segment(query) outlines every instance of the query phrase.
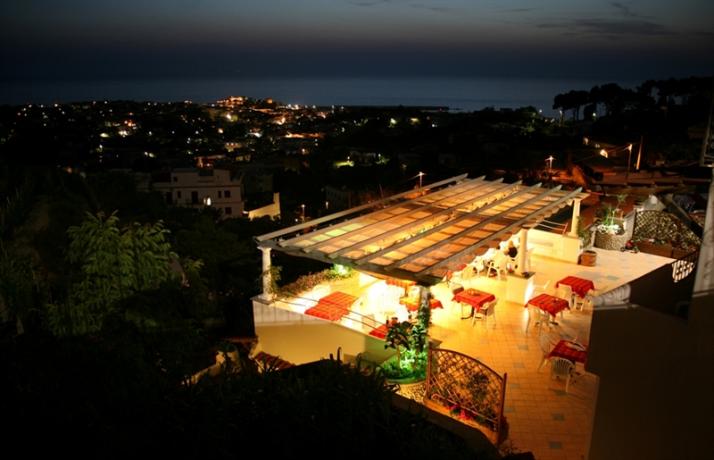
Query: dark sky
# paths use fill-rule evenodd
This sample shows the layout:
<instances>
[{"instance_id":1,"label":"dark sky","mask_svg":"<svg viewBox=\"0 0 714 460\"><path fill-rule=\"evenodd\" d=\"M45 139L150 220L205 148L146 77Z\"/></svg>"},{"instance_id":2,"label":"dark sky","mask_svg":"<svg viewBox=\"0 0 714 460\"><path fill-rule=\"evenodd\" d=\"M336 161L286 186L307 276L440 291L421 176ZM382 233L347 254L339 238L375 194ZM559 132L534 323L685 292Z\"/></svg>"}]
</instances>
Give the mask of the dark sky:
<instances>
[{"instance_id":1,"label":"dark sky","mask_svg":"<svg viewBox=\"0 0 714 460\"><path fill-rule=\"evenodd\" d=\"M566 77L637 79L714 74L714 0L638 0L613 2L590 0L221 0L5 0L0 3L0 79L39 78L52 79L150 77L351 76L475 76Z\"/></svg>"}]
</instances>

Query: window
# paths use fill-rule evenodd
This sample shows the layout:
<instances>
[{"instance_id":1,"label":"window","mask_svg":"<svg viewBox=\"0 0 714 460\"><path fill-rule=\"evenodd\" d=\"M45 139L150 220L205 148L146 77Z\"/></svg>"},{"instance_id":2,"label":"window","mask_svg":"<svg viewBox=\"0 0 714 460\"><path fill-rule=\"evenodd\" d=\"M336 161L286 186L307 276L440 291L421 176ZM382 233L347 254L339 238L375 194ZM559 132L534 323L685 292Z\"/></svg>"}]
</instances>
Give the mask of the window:
<instances>
[{"instance_id":1,"label":"window","mask_svg":"<svg viewBox=\"0 0 714 460\"><path fill-rule=\"evenodd\" d=\"M230 198L231 196L231 191L229 190L225 190L224 193L224 197L226 198Z\"/></svg>"},{"instance_id":2,"label":"window","mask_svg":"<svg viewBox=\"0 0 714 460\"><path fill-rule=\"evenodd\" d=\"M224 208L224 211L226 215L231 215L232 213L232 209L231 207L228 207Z\"/></svg>"},{"instance_id":3,"label":"window","mask_svg":"<svg viewBox=\"0 0 714 460\"><path fill-rule=\"evenodd\" d=\"M181 199L182 197L182 193L181 191L177 191L177 199Z\"/></svg>"},{"instance_id":4,"label":"window","mask_svg":"<svg viewBox=\"0 0 714 460\"><path fill-rule=\"evenodd\" d=\"M222 198L222 191L219 190L218 193L218 198Z\"/></svg>"},{"instance_id":5,"label":"window","mask_svg":"<svg viewBox=\"0 0 714 460\"><path fill-rule=\"evenodd\" d=\"M199 204L198 193L197 191L192 191L191 194L191 203L194 204Z\"/></svg>"},{"instance_id":6,"label":"window","mask_svg":"<svg viewBox=\"0 0 714 460\"><path fill-rule=\"evenodd\" d=\"M173 182L177 182L178 181L178 177L177 176L173 176L172 178Z\"/></svg>"}]
</instances>

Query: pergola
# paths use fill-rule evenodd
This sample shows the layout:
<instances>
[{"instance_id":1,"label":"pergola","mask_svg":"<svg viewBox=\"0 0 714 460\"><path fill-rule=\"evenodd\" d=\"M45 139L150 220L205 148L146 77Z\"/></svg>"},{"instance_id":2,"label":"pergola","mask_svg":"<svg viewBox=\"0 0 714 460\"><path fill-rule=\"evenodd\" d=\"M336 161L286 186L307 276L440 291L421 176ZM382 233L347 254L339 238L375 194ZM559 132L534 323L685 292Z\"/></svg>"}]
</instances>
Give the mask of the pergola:
<instances>
[{"instance_id":1,"label":"pergola","mask_svg":"<svg viewBox=\"0 0 714 460\"><path fill-rule=\"evenodd\" d=\"M271 249L328 263L338 263L378 275L412 280L428 285L438 283L452 267L472 260L520 231L521 247L527 247L527 230L567 206L573 203L573 223L570 236L576 236L580 201L588 195L579 190L563 191L560 186L548 190L540 185L525 186L518 182L506 185L502 180L488 181L481 177L469 180L465 174L260 236L255 239L263 253L264 293L269 279ZM525 261L526 250L521 250L518 255Z\"/></svg>"}]
</instances>

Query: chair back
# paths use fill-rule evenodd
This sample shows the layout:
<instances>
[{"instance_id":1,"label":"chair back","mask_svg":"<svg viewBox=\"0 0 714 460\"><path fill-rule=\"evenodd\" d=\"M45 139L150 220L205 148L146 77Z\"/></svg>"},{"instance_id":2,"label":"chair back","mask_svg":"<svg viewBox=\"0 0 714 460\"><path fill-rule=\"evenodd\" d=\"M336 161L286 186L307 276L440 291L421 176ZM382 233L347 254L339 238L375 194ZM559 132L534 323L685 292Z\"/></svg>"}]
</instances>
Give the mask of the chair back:
<instances>
[{"instance_id":1,"label":"chair back","mask_svg":"<svg viewBox=\"0 0 714 460\"><path fill-rule=\"evenodd\" d=\"M559 284L556 291L556 296L567 301L568 301L568 305L572 307L573 300L573 296L572 287L569 285L563 284Z\"/></svg>"},{"instance_id":2,"label":"chair back","mask_svg":"<svg viewBox=\"0 0 714 460\"><path fill-rule=\"evenodd\" d=\"M491 316L495 314L495 312L497 301L495 298L494 300L485 305L484 309L482 309L484 315L487 316Z\"/></svg>"},{"instance_id":3,"label":"chair back","mask_svg":"<svg viewBox=\"0 0 714 460\"><path fill-rule=\"evenodd\" d=\"M549 278L544 284L540 285L535 285L534 288L534 296L538 294L547 293L548 288L550 284L551 280Z\"/></svg>"},{"instance_id":4,"label":"chair back","mask_svg":"<svg viewBox=\"0 0 714 460\"><path fill-rule=\"evenodd\" d=\"M552 349L552 345L550 337L548 334L541 334L539 338L540 347L543 353L544 358L547 354L549 354Z\"/></svg>"},{"instance_id":5,"label":"chair back","mask_svg":"<svg viewBox=\"0 0 714 460\"><path fill-rule=\"evenodd\" d=\"M553 357L550 361L551 361L551 371L552 375L562 377L569 377L573 371L575 367L574 363L564 358L557 357Z\"/></svg>"}]
</instances>

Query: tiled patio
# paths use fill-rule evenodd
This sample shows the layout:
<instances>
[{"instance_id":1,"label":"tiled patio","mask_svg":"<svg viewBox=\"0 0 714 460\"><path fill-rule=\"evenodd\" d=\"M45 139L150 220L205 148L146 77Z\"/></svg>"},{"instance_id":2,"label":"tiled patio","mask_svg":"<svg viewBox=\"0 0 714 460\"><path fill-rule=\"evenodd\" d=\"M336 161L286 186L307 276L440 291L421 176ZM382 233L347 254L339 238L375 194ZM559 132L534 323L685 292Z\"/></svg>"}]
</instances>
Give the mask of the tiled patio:
<instances>
[{"instance_id":1,"label":"tiled patio","mask_svg":"<svg viewBox=\"0 0 714 460\"><path fill-rule=\"evenodd\" d=\"M444 309L433 310L433 325L430 329L430 336L440 342L440 348L458 351L478 359L500 374L508 373L505 412L509 425L509 439L506 443L519 451L532 451L538 460L559 459L585 459L588 451L597 386L597 377L586 372L580 363L575 367L581 375L571 382L568 394L564 393L564 382L551 379L548 365L537 371L543 355L539 345L539 331L532 326L526 333L528 313L522 304L505 301L506 281L480 275L464 282L465 287L472 287L492 293L499 299L496 309L496 321L489 320L487 326L478 321L472 328L471 320L461 320L461 307L451 301L452 293L444 282L431 288L433 292L444 305ZM569 275L593 280L598 293L607 292L670 262L669 259L642 253L597 250L597 265L588 267L533 255L532 268L536 273L535 283L541 285L550 279L549 292L553 292L555 282ZM285 325L259 328L258 333L264 343L301 344L300 348L318 340L325 357L341 345L336 329L341 329L331 323L319 321L304 325ZM558 326L543 329L543 333L550 334L554 343L561 338L576 338L580 343L588 344L592 311L588 308L582 311L566 311L563 318L557 317ZM353 278L331 284L332 292L337 290L358 296L365 288Z\"/></svg>"},{"instance_id":2,"label":"tiled patio","mask_svg":"<svg viewBox=\"0 0 714 460\"><path fill-rule=\"evenodd\" d=\"M568 393L564 393L564 381L551 379L548 365L537 371L542 358L538 330L532 326L526 333L528 314L523 305L505 301L505 282L481 276L467 281L467 286L493 293L500 299L497 305L495 322L488 321L487 326L477 321L473 328L470 320L460 320L460 306L451 304L444 313L438 312L429 334L441 342L441 347L461 352L478 359L500 373L508 373L505 413L509 423L509 440L514 448L524 451L532 451L538 460L557 459L585 459L588 451L597 386L597 377L584 371L582 364L577 364L576 369L581 375L571 382ZM606 292L669 262L669 259L642 253L636 254L597 250L598 254L597 266L589 267L564 263L534 256L533 267L536 272L536 284L542 284L550 278L550 290L559 279L572 275L593 280L598 292ZM542 330L556 342L561 338L576 338L580 343L588 344L592 310L588 308L582 311L565 311L563 319L557 318L558 326ZM447 291L446 286L441 285L434 289Z\"/></svg>"}]
</instances>

